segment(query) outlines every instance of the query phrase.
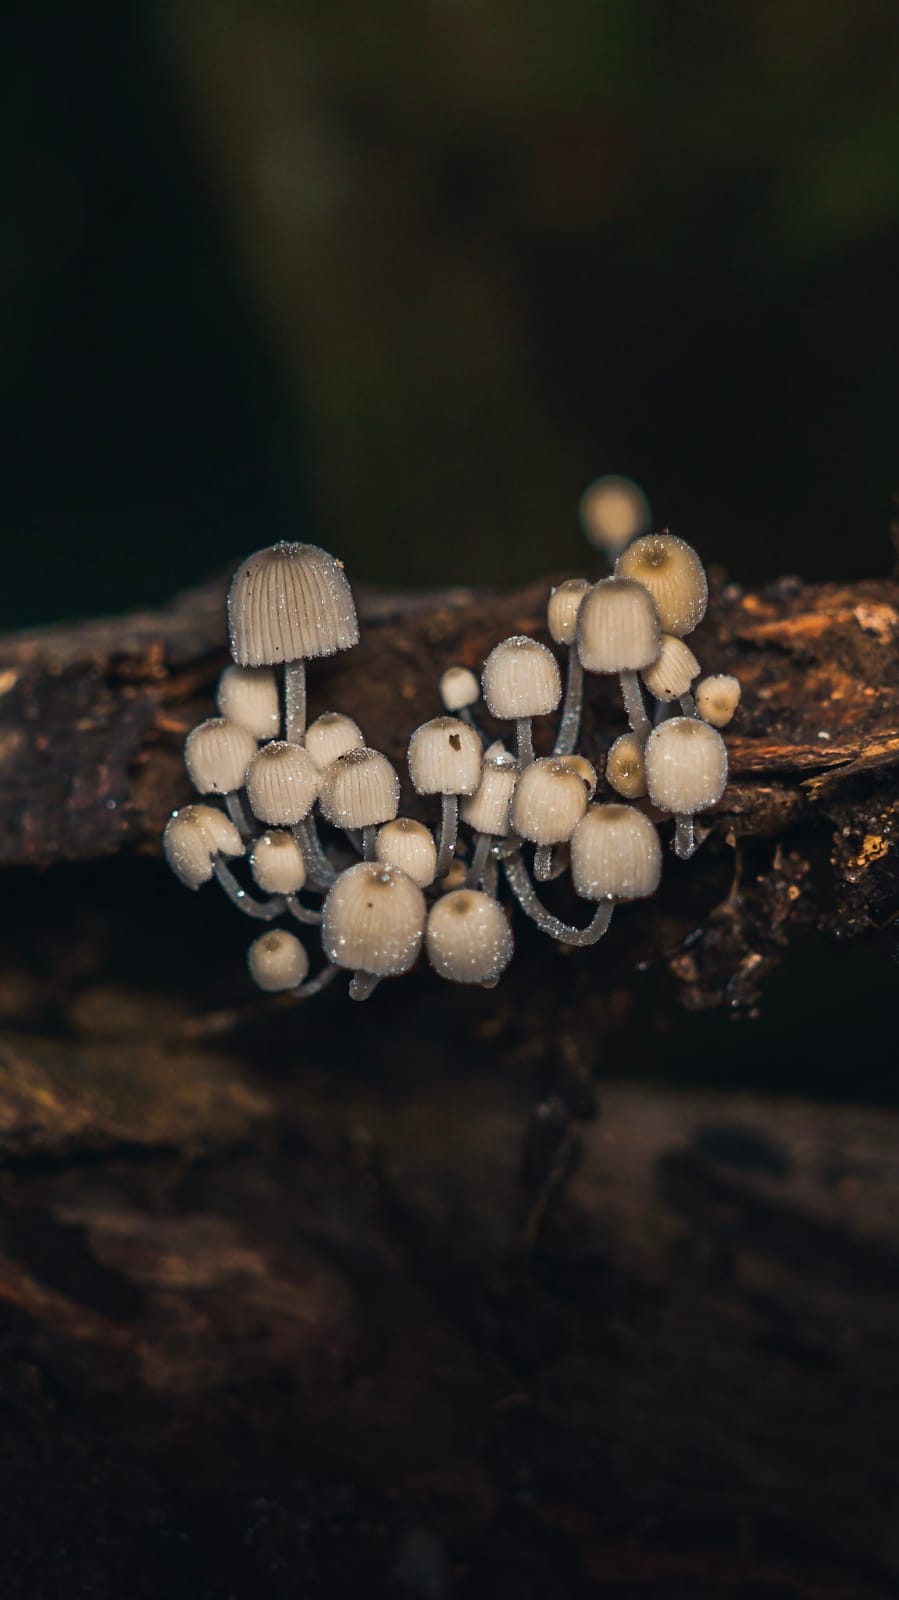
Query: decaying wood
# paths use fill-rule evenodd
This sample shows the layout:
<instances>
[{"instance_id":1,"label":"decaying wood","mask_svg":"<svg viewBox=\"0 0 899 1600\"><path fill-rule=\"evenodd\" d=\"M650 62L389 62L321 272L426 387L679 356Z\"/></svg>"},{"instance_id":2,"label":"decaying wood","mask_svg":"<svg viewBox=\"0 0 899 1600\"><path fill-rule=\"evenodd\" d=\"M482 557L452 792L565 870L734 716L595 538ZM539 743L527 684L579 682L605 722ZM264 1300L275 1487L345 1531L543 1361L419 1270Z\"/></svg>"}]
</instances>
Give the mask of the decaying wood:
<instances>
[{"instance_id":1,"label":"decaying wood","mask_svg":"<svg viewBox=\"0 0 899 1600\"><path fill-rule=\"evenodd\" d=\"M791 581L759 594L718 591L696 646L705 668L739 673L745 702L728 736L733 780L694 862L668 861L660 898L619 918L603 951L563 955L524 927L514 965L497 991L457 991L422 972L353 1007L336 987L309 1008L252 993L244 971L242 919L209 889L191 897L162 867L158 839L167 813L187 796L180 752L186 730L208 711L224 648L221 584L185 597L167 612L12 637L0 646L0 836L6 916L0 931L0 1401L2 1405L0 1591L5 1595L280 1597L302 1592L516 1600L580 1597L887 1597L899 1578L899 1115L676 1083L680 1005L748 1010L793 937L868 935L858 948L886 945L899 898L893 823L899 796L899 585L805 588ZM399 765L410 730L437 710L436 679L454 661L475 667L503 634L539 631L546 584L511 595L364 596L362 646L313 673L313 709L345 709ZM584 749L599 763L622 721L610 690L592 683Z\"/></svg>"}]
</instances>

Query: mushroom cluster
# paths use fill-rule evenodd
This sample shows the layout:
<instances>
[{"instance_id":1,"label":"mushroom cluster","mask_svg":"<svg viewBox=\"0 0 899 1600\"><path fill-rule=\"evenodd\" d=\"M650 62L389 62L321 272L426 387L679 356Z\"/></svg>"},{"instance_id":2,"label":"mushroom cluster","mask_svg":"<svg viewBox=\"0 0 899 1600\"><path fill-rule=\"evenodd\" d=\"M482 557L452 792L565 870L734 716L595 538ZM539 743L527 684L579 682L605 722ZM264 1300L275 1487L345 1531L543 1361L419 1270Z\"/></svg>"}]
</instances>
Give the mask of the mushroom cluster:
<instances>
[{"instance_id":1,"label":"mushroom cluster","mask_svg":"<svg viewBox=\"0 0 899 1600\"><path fill-rule=\"evenodd\" d=\"M685 639L705 615L708 590L703 566L692 547L670 533L646 534L617 480L581 502L587 532L613 562L612 575L596 582L574 577L551 590L547 612L548 634L565 657L565 690L556 653L535 639L519 635L503 640L488 654L480 681L466 666L451 666L439 680L443 712L414 730L408 746L408 771L415 793L441 801L437 827L400 814L401 777L349 716L330 710L306 725L306 662L353 647L359 636L355 604L341 563L317 546L285 542L251 555L234 576L228 603L232 663L220 675L216 716L203 721L186 739L184 762L200 800L173 813L162 840L167 861L182 883L195 890L213 878L242 913L269 925L248 948L248 970L259 988L308 998L344 969L350 974L350 997L365 1000L383 978L409 972L423 949L433 970L448 981L492 987L513 958L511 915L500 897L504 884L524 914L562 945L592 945L608 930L615 905L654 894L661 876L660 820L674 817L674 852L684 859L696 849L693 818L719 801L728 775L722 734L739 701L739 683L732 677L699 678L700 665ZM617 676L629 727L609 748L603 777L578 753L585 673ZM568 873L575 893L593 908L584 926L566 923L542 902L536 886ZM535 754L533 720L560 713L550 754ZM481 695L492 718L511 725L508 746L478 726L476 708ZM324 960L315 973L299 929L316 930Z\"/></svg>"}]
</instances>

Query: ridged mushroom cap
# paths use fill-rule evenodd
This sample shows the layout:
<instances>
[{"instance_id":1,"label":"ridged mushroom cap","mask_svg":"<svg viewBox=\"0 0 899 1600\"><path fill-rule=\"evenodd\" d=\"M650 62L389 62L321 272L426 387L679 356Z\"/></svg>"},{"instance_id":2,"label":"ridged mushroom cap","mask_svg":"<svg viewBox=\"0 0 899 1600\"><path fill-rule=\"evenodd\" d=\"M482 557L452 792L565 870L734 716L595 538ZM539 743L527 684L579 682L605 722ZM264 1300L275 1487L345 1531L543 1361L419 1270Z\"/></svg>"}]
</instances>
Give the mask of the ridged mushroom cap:
<instances>
[{"instance_id":1,"label":"ridged mushroom cap","mask_svg":"<svg viewBox=\"0 0 899 1600\"><path fill-rule=\"evenodd\" d=\"M463 799L461 805L461 817L475 831L505 838L510 832L510 804L519 774L519 763L507 752L500 750L496 755L486 753L483 760L479 785L474 794Z\"/></svg>"},{"instance_id":2,"label":"ridged mushroom cap","mask_svg":"<svg viewBox=\"0 0 899 1600\"><path fill-rule=\"evenodd\" d=\"M661 631L653 600L643 585L617 577L602 580L593 585L583 600L578 615L577 646L579 657L586 670L598 673L618 673L624 671L642 671L657 659L661 646Z\"/></svg>"},{"instance_id":3,"label":"ridged mushroom cap","mask_svg":"<svg viewBox=\"0 0 899 1600\"><path fill-rule=\"evenodd\" d=\"M482 743L474 728L454 717L448 715L427 721L412 734L408 751L408 766L414 788L418 794L469 795L477 789L480 778L482 759Z\"/></svg>"},{"instance_id":4,"label":"ridged mushroom cap","mask_svg":"<svg viewBox=\"0 0 899 1600\"><path fill-rule=\"evenodd\" d=\"M270 929L263 933L248 947L247 958L250 973L257 986L266 991L273 992L285 991L297 988L303 981L309 969L309 960L305 948L295 935L283 929Z\"/></svg>"},{"instance_id":5,"label":"ridged mushroom cap","mask_svg":"<svg viewBox=\"0 0 899 1600\"><path fill-rule=\"evenodd\" d=\"M199 724L188 736L184 750L185 764L192 783L199 793L229 794L243 788L247 769L257 750L256 738L245 728L222 717L209 719Z\"/></svg>"},{"instance_id":6,"label":"ridged mushroom cap","mask_svg":"<svg viewBox=\"0 0 899 1600\"><path fill-rule=\"evenodd\" d=\"M571 869L573 885L577 894L594 902L604 899L631 900L651 895L658 888L661 872L661 851L657 830L645 815L634 807L614 804L590 806L571 838Z\"/></svg>"},{"instance_id":7,"label":"ridged mushroom cap","mask_svg":"<svg viewBox=\"0 0 899 1600\"><path fill-rule=\"evenodd\" d=\"M514 948L512 931L501 907L495 899L478 890L463 887L446 894L431 907L426 928L426 949L431 966L444 979L458 983L494 985L511 961Z\"/></svg>"},{"instance_id":8,"label":"ridged mushroom cap","mask_svg":"<svg viewBox=\"0 0 899 1600\"><path fill-rule=\"evenodd\" d=\"M517 781L511 803L511 823L514 832L539 846L546 846L563 842L569 839L587 807L587 790L582 777L564 759L549 757L536 760L526 767Z\"/></svg>"},{"instance_id":9,"label":"ridged mushroom cap","mask_svg":"<svg viewBox=\"0 0 899 1600\"><path fill-rule=\"evenodd\" d=\"M195 890L212 878L215 854L233 857L243 854L243 845L238 830L228 817L213 807L201 805L188 805L173 813L166 825L163 835L163 852L170 868L185 886Z\"/></svg>"},{"instance_id":10,"label":"ridged mushroom cap","mask_svg":"<svg viewBox=\"0 0 899 1600\"><path fill-rule=\"evenodd\" d=\"M578 612L584 597L591 586L587 579L579 578L571 578L552 589L547 606L547 624L550 635L556 643L567 646L573 643L576 637Z\"/></svg>"},{"instance_id":11,"label":"ridged mushroom cap","mask_svg":"<svg viewBox=\"0 0 899 1600\"><path fill-rule=\"evenodd\" d=\"M698 718L679 717L667 720L654 729L647 742L645 750L646 777L650 799L660 809L676 815L692 815L718 803L726 785L728 768L726 746L716 730Z\"/></svg>"},{"instance_id":12,"label":"ridged mushroom cap","mask_svg":"<svg viewBox=\"0 0 899 1600\"><path fill-rule=\"evenodd\" d=\"M262 821L270 824L290 826L302 821L312 809L318 792L319 774L308 752L301 746L283 741L273 741L258 750L247 770L246 791L253 814Z\"/></svg>"},{"instance_id":13,"label":"ridged mushroom cap","mask_svg":"<svg viewBox=\"0 0 899 1600\"><path fill-rule=\"evenodd\" d=\"M616 577L630 579L643 585L651 594L655 603L662 629L667 633L682 636L693 630L705 615L708 598L708 585L705 570L695 550L683 540L671 534L654 534L635 540L618 558L615 568Z\"/></svg>"},{"instance_id":14,"label":"ridged mushroom cap","mask_svg":"<svg viewBox=\"0 0 899 1600\"><path fill-rule=\"evenodd\" d=\"M318 546L300 543L281 542L247 557L234 577L227 602L232 655L239 666L261 666L330 655L356 645L359 635L355 604L341 563Z\"/></svg>"},{"instance_id":15,"label":"ridged mushroom cap","mask_svg":"<svg viewBox=\"0 0 899 1600\"><path fill-rule=\"evenodd\" d=\"M420 951L425 923L426 907L422 891L405 873L393 866L375 862L361 862L342 873L330 889L323 908L322 940L325 953L331 962L344 968L384 977L404 973L412 967Z\"/></svg>"},{"instance_id":16,"label":"ridged mushroom cap","mask_svg":"<svg viewBox=\"0 0 899 1600\"><path fill-rule=\"evenodd\" d=\"M662 633L660 655L652 665L644 670L642 675L645 685L657 699L666 702L675 700L688 693L691 684L700 671L700 664L693 653L679 636Z\"/></svg>"},{"instance_id":17,"label":"ridged mushroom cap","mask_svg":"<svg viewBox=\"0 0 899 1600\"><path fill-rule=\"evenodd\" d=\"M421 888L428 887L434 880L437 863L437 848L431 831L422 823L414 819L399 816L381 826L378 832L375 849L376 860L394 866L405 873Z\"/></svg>"},{"instance_id":18,"label":"ridged mushroom cap","mask_svg":"<svg viewBox=\"0 0 899 1600\"><path fill-rule=\"evenodd\" d=\"M330 711L321 714L307 727L304 744L319 771L323 771L336 760L351 750L365 747L365 741L361 730L354 720L342 713Z\"/></svg>"},{"instance_id":19,"label":"ridged mushroom cap","mask_svg":"<svg viewBox=\"0 0 899 1600\"><path fill-rule=\"evenodd\" d=\"M254 880L263 891L270 894L290 894L298 892L306 882L306 869L304 857L296 840L291 832L279 829L266 831L253 842L249 858L250 867Z\"/></svg>"},{"instance_id":20,"label":"ridged mushroom cap","mask_svg":"<svg viewBox=\"0 0 899 1600\"><path fill-rule=\"evenodd\" d=\"M558 665L552 652L544 645L530 637L519 635L502 640L490 653L485 663L482 681L484 696L491 714L500 720L512 720L550 713L557 708L561 699L562 689Z\"/></svg>"},{"instance_id":21,"label":"ridged mushroom cap","mask_svg":"<svg viewBox=\"0 0 899 1600\"><path fill-rule=\"evenodd\" d=\"M354 829L380 824L393 819L398 812L400 789L398 775L386 756L375 750L364 747L360 749L352 749L332 763L321 776L320 806L323 814L335 827Z\"/></svg>"},{"instance_id":22,"label":"ridged mushroom cap","mask_svg":"<svg viewBox=\"0 0 899 1600\"><path fill-rule=\"evenodd\" d=\"M258 740L276 738L280 730L280 708L278 686L274 672L268 667L250 668L231 664L224 669L218 681L216 702L222 716L246 729Z\"/></svg>"}]
</instances>

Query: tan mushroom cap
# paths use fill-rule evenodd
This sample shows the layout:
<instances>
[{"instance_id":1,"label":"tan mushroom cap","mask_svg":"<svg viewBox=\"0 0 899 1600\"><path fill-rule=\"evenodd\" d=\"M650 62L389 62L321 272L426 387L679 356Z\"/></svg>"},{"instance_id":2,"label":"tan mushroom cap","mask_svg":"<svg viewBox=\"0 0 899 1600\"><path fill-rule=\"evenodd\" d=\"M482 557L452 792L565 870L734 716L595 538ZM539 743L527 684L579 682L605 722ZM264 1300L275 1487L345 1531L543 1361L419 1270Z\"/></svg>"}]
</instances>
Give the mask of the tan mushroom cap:
<instances>
[{"instance_id":1,"label":"tan mushroom cap","mask_svg":"<svg viewBox=\"0 0 899 1600\"><path fill-rule=\"evenodd\" d=\"M598 780L598 774L592 764L584 757L576 753L564 755L555 758L560 764L575 773L581 780L585 787L588 801L592 799L596 791Z\"/></svg>"},{"instance_id":2,"label":"tan mushroom cap","mask_svg":"<svg viewBox=\"0 0 899 1600\"><path fill-rule=\"evenodd\" d=\"M731 674L717 674L708 676L700 681L695 691L696 707L701 718L712 726L719 729L728 725L732 719L740 702L741 694L740 680Z\"/></svg>"},{"instance_id":3,"label":"tan mushroom cap","mask_svg":"<svg viewBox=\"0 0 899 1600\"><path fill-rule=\"evenodd\" d=\"M239 567L231 586L228 603L232 656L240 666L274 665L303 658L327 656L356 645L359 635L355 604L340 561L316 545L282 542L254 553Z\"/></svg>"},{"instance_id":4,"label":"tan mushroom cap","mask_svg":"<svg viewBox=\"0 0 899 1600\"><path fill-rule=\"evenodd\" d=\"M492 715L501 720L513 720L551 713L558 707L562 693L560 673L555 657L546 646L528 636L518 635L503 640L491 651L485 663L482 682L485 700Z\"/></svg>"},{"instance_id":5,"label":"tan mushroom cap","mask_svg":"<svg viewBox=\"0 0 899 1600\"><path fill-rule=\"evenodd\" d=\"M504 837L510 833L510 804L519 773L518 762L507 752L501 750L496 754L485 753L479 785L475 793L461 802L461 814L464 821L475 831Z\"/></svg>"},{"instance_id":6,"label":"tan mushroom cap","mask_svg":"<svg viewBox=\"0 0 899 1600\"><path fill-rule=\"evenodd\" d=\"M404 973L412 967L421 948L426 912L425 900L420 888L404 872L389 864L360 862L343 873L332 886L324 903L322 937L325 953L331 962L344 968L383 977Z\"/></svg>"},{"instance_id":7,"label":"tan mushroom cap","mask_svg":"<svg viewBox=\"0 0 899 1600\"><path fill-rule=\"evenodd\" d=\"M306 731L304 744L319 771L323 771L336 760L351 750L365 747L365 741L361 730L354 720L342 713L330 711L323 713L310 723Z\"/></svg>"},{"instance_id":8,"label":"tan mushroom cap","mask_svg":"<svg viewBox=\"0 0 899 1600\"><path fill-rule=\"evenodd\" d=\"M594 902L604 899L629 900L647 897L657 890L661 873L661 851L657 830L645 815L635 807L613 804L591 806L575 830L571 842L571 868L573 885L577 894Z\"/></svg>"},{"instance_id":9,"label":"tan mushroom cap","mask_svg":"<svg viewBox=\"0 0 899 1600\"><path fill-rule=\"evenodd\" d=\"M653 597L662 628L666 633L682 636L693 630L705 615L708 598L708 585L705 570L695 550L683 540L671 534L653 534L634 541L618 558L615 568L616 577L626 578L642 584Z\"/></svg>"},{"instance_id":10,"label":"tan mushroom cap","mask_svg":"<svg viewBox=\"0 0 899 1600\"><path fill-rule=\"evenodd\" d=\"M511 820L513 832L541 847L560 843L569 839L587 807L587 791L582 777L563 759L551 757L536 760L528 765L518 779L511 802Z\"/></svg>"},{"instance_id":11,"label":"tan mushroom cap","mask_svg":"<svg viewBox=\"0 0 899 1600\"><path fill-rule=\"evenodd\" d=\"M431 831L422 823L414 819L399 816L381 826L377 835L375 853L378 861L395 867L404 872L421 888L428 887L434 880L437 863L437 848Z\"/></svg>"},{"instance_id":12,"label":"tan mushroom cap","mask_svg":"<svg viewBox=\"0 0 899 1600\"><path fill-rule=\"evenodd\" d=\"M246 775L247 796L254 815L264 822L277 825L293 825L304 819L312 809L318 792L319 774L309 754L303 747L284 741L273 741L260 749L253 758Z\"/></svg>"},{"instance_id":13,"label":"tan mushroom cap","mask_svg":"<svg viewBox=\"0 0 899 1600\"><path fill-rule=\"evenodd\" d=\"M170 868L185 886L195 890L212 878L215 854L231 857L241 856L244 847L237 829L228 817L213 807L202 805L188 805L173 813L166 825L163 835L163 852Z\"/></svg>"},{"instance_id":14,"label":"tan mushroom cap","mask_svg":"<svg viewBox=\"0 0 899 1600\"><path fill-rule=\"evenodd\" d=\"M439 685L441 700L447 711L455 712L476 703L480 696L480 684L476 675L467 668L460 666L451 666L442 674Z\"/></svg>"},{"instance_id":15,"label":"tan mushroom cap","mask_svg":"<svg viewBox=\"0 0 899 1600\"><path fill-rule=\"evenodd\" d=\"M266 740L277 737L280 730L280 707L278 687L274 672L268 667L242 667L232 664L224 669L219 678L216 700L222 716L246 729L258 740Z\"/></svg>"},{"instance_id":16,"label":"tan mushroom cap","mask_svg":"<svg viewBox=\"0 0 899 1600\"><path fill-rule=\"evenodd\" d=\"M551 636L556 643L563 645L571 645L576 638L578 613L584 597L591 586L589 580L581 578L571 578L552 589L547 606L547 625Z\"/></svg>"},{"instance_id":17,"label":"tan mushroom cap","mask_svg":"<svg viewBox=\"0 0 899 1600\"><path fill-rule=\"evenodd\" d=\"M334 826L345 829L358 829L390 821L397 815L400 792L399 778L393 766L381 752L365 747L360 749L352 749L332 763L321 776L320 806L323 814Z\"/></svg>"},{"instance_id":18,"label":"tan mushroom cap","mask_svg":"<svg viewBox=\"0 0 899 1600\"><path fill-rule=\"evenodd\" d=\"M426 930L426 949L431 966L444 979L458 983L491 985L497 981L511 961L515 943L503 909L495 899L476 889L460 888L445 895L431 907Z\"/></svg>"},{"instance_id":19,"label":"tan mushroom cap","mask_svg":"<svg viewBox=\"0 0 899 1600\"><path fill-rule=\"evenodd\" d=\"M606 780L612 789L626 799L633 800L644 797L647 793L645 762L642 742L632 731L618 737L613 743L608 753L605 771Z\"/></svg>"},{"instance_id":20,"label":"tan mushroom cap","mask_svg":"<svg viewBox=\"0 0 899 1600\"><path fill-rule=\"evenodd\" d=\"M692 815L717 803L726 787L728 766L726 748L719 734L699 718L677 717L665 721L650 734L645 751L646 775L650 800L660 809L676 815Z\"/></svg>"},{"instance_id":21,"label":"tan mushroom cap","mask_svg":"<svg viewBox=\"0 0 899 1600\"><path fill-rule=\"evenodd\" d=\"M688 693L691 684L700 671L700 664L693 653L679 636L663 633L661 640L661 649L658 659L642 673L645 685L657 699L666 702L676 700Z\"/></svg>"},{"instance_id":22,"label":"tan mushroom cap","mask_svg":"<svg viewBox=\"0 0 899 1600\"><path fill-rule=\"evenodd\" d=\"M598 673L619 673L625 671L642 671L656 660L661 648L661 634L658 617L652 598L643 585L613 576L594 584L582 601L578 618L577 647L581 662L586 670Z\"/></svg>"},{"instance_id":23,"label":"tan mushroom cap","mask_svg":"<svg viewBox=\"0 0 899 1600\"><path fill-rule=\"evenodd\" d=\"M469 725L454 717L448 715L427 721L412 734L408 751L408 766L413 785L418 794L471 795L478 787L482 762L482 744L477 732Z\"/></svg>"},{"instance_id":24,"label":"tan mushroom cap","mask_svg":"<svg viewBox=\"0 0 899 1600\"><path fill-rule=\"evenodd\" d=\"M259 936L249 947L247 954L248 967L253 980L261 989L271 992L285 991L297 988L303 981L309 971L309 960L306 950L298 938L287 930L270 929Z\"/></svg>"},{"instance_id":25,"label":"tan mushroom cap","mask_svg":"<svg viewBox=\"0 0 899 1600\"><path fill-rule=\"evenodd\" d=\"M257 741L247 729L222 717L209 719L201 723L189 734L184 747L185 764L192 783L199 793L229 794L243 787L248 766L257 752Z\"/></svg>"},{"instance_id":26,"label":"tan mushroom cap","mask_svg":"<svg viewBox=\"0 0 899 1600\"><path fill-rule=\"evenodd\" d=\"M298 892L306 882L306 867L302 852L292 833L284 830L269 830L260 835L253 843L249 858L250 867L254 880L264 892L272 894L290 894Z\"/></svg>"},{"instance_id":27,"label":"tan mushroom cap","mask_svg":"<svg viewBox=\"0 0 899 1600\"><path fill-rule=\"evenodd\" d=\"M582 495L579 508L581 524L589 542L609 555L614 555L650 525L650 507L645 495L638 485L628 478L617 475L606 475L592 482Z\"/></svg>"}]
</instances>

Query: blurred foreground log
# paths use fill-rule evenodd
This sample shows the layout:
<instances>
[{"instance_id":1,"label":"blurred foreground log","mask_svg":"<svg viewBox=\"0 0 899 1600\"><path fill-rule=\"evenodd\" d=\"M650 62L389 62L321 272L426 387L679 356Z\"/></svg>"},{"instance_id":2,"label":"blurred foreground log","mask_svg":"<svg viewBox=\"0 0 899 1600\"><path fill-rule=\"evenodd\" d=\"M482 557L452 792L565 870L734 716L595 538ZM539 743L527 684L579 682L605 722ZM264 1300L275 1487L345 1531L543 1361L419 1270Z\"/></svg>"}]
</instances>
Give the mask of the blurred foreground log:
<instances>
[{"instance_id":1,"label":"blurred foreground log","mask_svg":"<svg viewBox=\"0 0 899 1600\"><path fill-rule=\"evenodd\" d=\"M212 891L190 897L156 859L164 816L187 795L179 758L185 731L207 712L224 648L222 586L186 597L164 613L9 638L0 648L0 837L6 917L0 932L0 1402L4 1409L0 1589L5 1596L292 1596L299 1592L537 1600L586 1596L886 1597L899 1575L899 1116L797 1098L828 1065L827 1041L808 1009L781 1060L734 1067L755 1024L722 1031L712 1008L744 1014L791 943L854 936L884 973L899 896L893 830L899 787L899 586L806 589L790 581L761 594L718 593L696 647L705 668L739 673L745 704L728 736L734 780L694 862L668 861L660 900L619 918L604 951L565 956L522 929L514 967L495 993L451 991L422 972L354 1008L336 988L306 1010L252 993L242 965L247 931ZM362 647L313 674L313 707L348 710L399 765L410 729L437 710L436 678L454 660L476 667L500 636L540 629L546 584L512 595L366 596ZM824 1018L847 1011L846 1073L879 1051L865 994L814 972ZM593 683L584 747L599 762L621 723L605 685ZM792 1087L792 1099L732 1087L742 1078ZM675 1085L697 1075L726 1086L703 1092Z\"/></svg>"}]
</instances>

